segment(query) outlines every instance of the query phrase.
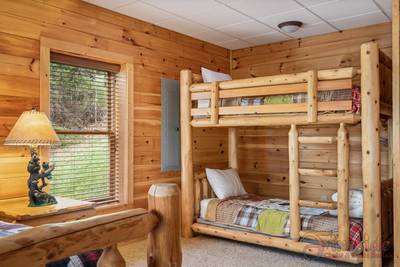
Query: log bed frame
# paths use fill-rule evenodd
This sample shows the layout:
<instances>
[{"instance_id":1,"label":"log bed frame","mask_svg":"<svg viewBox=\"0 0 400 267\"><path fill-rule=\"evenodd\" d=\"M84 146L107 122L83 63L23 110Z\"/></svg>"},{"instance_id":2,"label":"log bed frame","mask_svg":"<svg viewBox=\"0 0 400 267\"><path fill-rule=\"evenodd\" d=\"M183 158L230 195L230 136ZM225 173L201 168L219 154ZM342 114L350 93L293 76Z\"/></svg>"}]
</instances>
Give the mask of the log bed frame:
<instances>
[{"instance_id":1,"label":"log bed frame","mask_svg":"<svg viewBox=\"0 0 400 267\"><path fill-rule=\"evenodd\" d=\"M389 180L381 181L380 168L380 134L381 120L386 121L390 133L392 128L391 91L391 60L380 51L377 43L371 42L361 45L361 68L345 68L330 70L312 70L307 72L209 83L203 83L200 75L194 74L189 70L182 70L180 79L181 93L181 157L182 215L183 237L191 237L194 232L287 250L352 263L359 263L363 262L364 266L381 266L383 241L390 240L392 236L392 213L391 205L393 197L392 190L391 136L389 133ZM249 126L290 126L289 137L289 190L291 230L289 239L204 224L194 222L199 215L201 199L208 198L214 195L203 172L195 174L193 170L192 127L228 127L229 167L238 169L237 142L237 128ZM360 124L362 129L362 174L364 198L363 237L363 255L352 254L349 250L349 157L349 138L347 125ZM299 143L308 143L325 144L337 143L337 170L299 169ZM300 185L299 178L301 174L337 177L338 203L300 200ZM338 222L340 226L337 234L324 232L302 231L300 221L300 206L311 207L321 207L329 209L338 209ZM220 99L224 98L262 96L297 93L307 93L307 103L248 106L220 107ZM351 109L352 101L318 102L316 97L318 90L336 90L351 88L355 84L361 85L361 114L345 113ZM298 126L340 125L336 137L299 137ZM331 248L299 241L303 236L312 239L337 243L341 248ZM210 99L210 108L196 108L192 102L201 99Z\"/></svg>"},{"instance_id":2,"label":"log bed frame","mask_svg":"<svg viewBox=\"0 0 400 267\"><path fill-rule=\"evenodd\" d=\"M97 265L99 267L126 267L125 262L117 247L117 243L142 238L148 235L148 266L160 267L169 266L175 266L180 267L182 260L180 238L180 193L176 184L156 184L151 187L148 195L149 211L142 209L134 209L70 222L42 225L5 238L0 238L0 265L11 267L29 266L34 267L43 267L45 264L87 251L104 248L103 252Z\"/></svg>"}]
</instances>

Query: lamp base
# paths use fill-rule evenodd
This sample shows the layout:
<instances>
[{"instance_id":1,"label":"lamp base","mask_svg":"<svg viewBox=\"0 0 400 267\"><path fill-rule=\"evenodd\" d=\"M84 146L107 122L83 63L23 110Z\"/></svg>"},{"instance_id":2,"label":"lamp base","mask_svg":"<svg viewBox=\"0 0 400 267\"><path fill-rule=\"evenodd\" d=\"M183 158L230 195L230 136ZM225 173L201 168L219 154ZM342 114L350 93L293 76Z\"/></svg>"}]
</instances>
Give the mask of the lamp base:
<instances>
[{"instance_id":1,"label":"lamp base","mask_svg":"<svg viewBox=\"0 0 400 267\"><path fill-rule=\"evenodd\" d=\"M32 146L31 149L31 160L29 161L27 169L30 174L28 181L28 187L29 191L28 193L29 199L29 203L28 207L34 207L47 206L57 204L57 201L55 197L49 194L42 189L47 186L45 178L52 179L51 173L54 169L54 166L50 166L48 163L44 162L40 165L40 160L37 153L37 148ZM41 185L39 185L39 181L41 181Z\"/></svg>"},{"instance_id":2,"label":"lamp base","mask_svg":"<svg viewBox=\"0 0 400 267\"><path fill-rule=\"evenodd\" d=\"M29 207L38 207L54 205L58 203L55 197L50 195L48 195L49 197L47 201L48 202L30 202L28 206Z\"/></svg>"}]
</instances>

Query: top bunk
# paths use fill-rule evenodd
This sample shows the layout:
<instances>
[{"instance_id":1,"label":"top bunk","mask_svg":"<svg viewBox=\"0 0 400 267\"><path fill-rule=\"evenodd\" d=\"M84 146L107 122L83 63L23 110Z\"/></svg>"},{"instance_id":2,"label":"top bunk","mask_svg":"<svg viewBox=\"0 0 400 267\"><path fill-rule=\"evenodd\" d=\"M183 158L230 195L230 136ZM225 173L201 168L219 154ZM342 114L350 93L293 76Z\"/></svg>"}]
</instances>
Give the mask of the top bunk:
<instances>
[{"instance_id":1,"label":"top bunk","mask_svg":"<svg viewBox=\"0 0 400 267\"><path fill-rule=\"evenodd\" d=\"M361 87L363 76L365 84L377 82L378 86L372 86L380 101L379 106L380 114L387 117L391 117L391 59L378 50L376 50L378 64L371 60L364 61L361 68L357 67L351 67L323 70L311 70L304 72L225 81L204 83L200 75L194 74L189 70L182 70L181 75L181 112L184 117L184 112L190 111L187 117L192 127L224 127L247 126L282 126L294 124L298 125L319 124L331 124L342 123L355 124L361 121L361 105L363 96ZM371 77L371 70L378 65L379 70L377 77Z\"/></svg>"}]
</instances>

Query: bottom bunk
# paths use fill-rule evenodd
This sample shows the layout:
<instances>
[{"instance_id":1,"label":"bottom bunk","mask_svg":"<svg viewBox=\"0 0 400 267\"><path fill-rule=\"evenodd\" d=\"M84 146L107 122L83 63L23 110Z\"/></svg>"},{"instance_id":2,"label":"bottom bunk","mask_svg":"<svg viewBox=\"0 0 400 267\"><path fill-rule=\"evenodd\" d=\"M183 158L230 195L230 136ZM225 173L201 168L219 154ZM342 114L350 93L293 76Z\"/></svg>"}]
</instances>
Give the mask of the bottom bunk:
<instances>
[{"instance_id":1,"label":"bottom bunk","mask_svg":"<svg viewBox=\"0 0 400 267\"><path fill-rule=\"evenodd\" d=\"M201 200L200 217L197 222L220 226L229 226L251 232L260 232L271 236L290 237L289 201L284 199L270 198L249 194L243 196L235 197L223 200L217 198L205 199ZM338 221L337 216L329 215L335 211L318 208L301 208L301 232L304 240L318 240L334 247L338 247L337 243ZM355 254L362 254L362 238L363 228L361 219L352 218L350 221L350 233L349 237L350 251ZM328 233L324 235L318 234L324 232Z\"/></svg>"},{"instance_id":2,"label":"bottom bunk","mask_svg":"<svg viewBox=\"0 0 400 267\"><path fill-rule=\"evenodd\" d=\"M301 219L303 238L298 242L288 240L290 233L289 208L289 201L282 199L271 198L249 194L241 196L222 200L215 198L203 199L200 203L200 216L192 228L197 232L214 235L237 240L269 246L272 246L323 257L333 258L347 262L358 263L362 261L362 237L363 231L361 219L350 219L350 251L342 251L337 244L337 239L338 225L336 216L329 215L329 210L316 208L301 208ZM320 233L330 233L323 235Z\"/></svg>"},{"instance_id":3,"label":"bottom bunk","mask_svg":"<svg viewBox=\"0 0 400 267\"><path fill-rule=\"evenodd\" d=\"M191 226L194 232L255 244L273 247L300 253L356 264L363 261L363 194L361 190L349 190L350 207L349 214L349 245L347 251L341 248L338 234L340 226L338 222L336 202L319 202L305 201L300 209L300 240L291 240L290 235L290 204L289 200L246 193L239 181L235 196L220 197L222 187L227 193L229 186L237 183L227 177L228 173L237 173L233 169L223 170L209 170L211 179L210 185L206 173L195 174L195 208L196 222ZM382 209L382 237L384 241L382 249L384 253L390 249L391 245L390 239L392 235L392 217L390 205L392 198L392 180L381 181ZM223 175L217 178L219 182L226 179L229 183L223 185L216 186L212 172L216 171Z\"/></svg>"}]
</instances>

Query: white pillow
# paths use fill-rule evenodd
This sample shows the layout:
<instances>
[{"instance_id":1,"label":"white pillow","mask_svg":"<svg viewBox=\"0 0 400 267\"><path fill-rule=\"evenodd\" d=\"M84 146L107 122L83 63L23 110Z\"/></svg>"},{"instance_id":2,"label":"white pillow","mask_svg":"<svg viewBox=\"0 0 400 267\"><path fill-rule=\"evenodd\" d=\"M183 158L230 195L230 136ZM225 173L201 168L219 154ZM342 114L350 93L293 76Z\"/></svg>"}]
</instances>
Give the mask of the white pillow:
<instances>
[{"instance_id":1,"label":"white pillow","mask_svg":"<svg viewBox=\"0 0 400 267\"><path fill-rule=\"evenodd\" d=\"M221 81L232 80L231 76L228 74L217 72L201 67L201 72L203 80L203 82L208 82ZM198 100L198 108L209 108L210 102L210 100L208 99L204 99L202 100Z\"/></svg>"},{"instance_id":2,"label":"white pillow","mask_svg":"<svg viewBox=\"0 0 400 267\"><path fill-rule=\"evenodd\" d=\"M201 72L203 80L203 82L207 82L222 81L232 80L232 77L228 74L217 72L201 67Z\"/></svg>"},{"instance_id":3,"label":"white pillow","mask_svg":"<svg viewBox=\"0 0 400 267\"><path fill-rule=\"evenodd\" d=\"M349 193L349 217L354 218L363 218L363 192L359 190L350 190ZM329 213L331 215L336 216L338 215L338 211L337 209L335 210L330 210ZM337 192L331 196L331 199L335 202L337 202Z\"/></svg>"},{"instance_id":4,"label":"white pillow","mask_svg":"<svg viewBox=\"0 0 400 267\"><path fill-rule=\"evenodd\" d=\"M207 178L212 189L216 195L220 199L224 199L230 197L238 196L246 194L246 192L242 184L238 174L236 170L234 169L221 170L215 169L210 169L206 168L206 172Z\"/></svg>"}]
</instances>

